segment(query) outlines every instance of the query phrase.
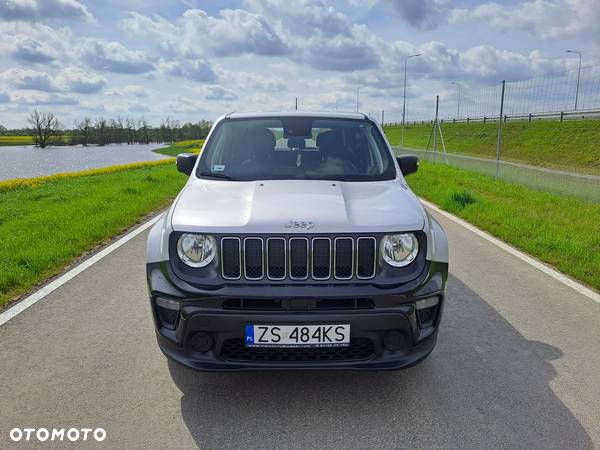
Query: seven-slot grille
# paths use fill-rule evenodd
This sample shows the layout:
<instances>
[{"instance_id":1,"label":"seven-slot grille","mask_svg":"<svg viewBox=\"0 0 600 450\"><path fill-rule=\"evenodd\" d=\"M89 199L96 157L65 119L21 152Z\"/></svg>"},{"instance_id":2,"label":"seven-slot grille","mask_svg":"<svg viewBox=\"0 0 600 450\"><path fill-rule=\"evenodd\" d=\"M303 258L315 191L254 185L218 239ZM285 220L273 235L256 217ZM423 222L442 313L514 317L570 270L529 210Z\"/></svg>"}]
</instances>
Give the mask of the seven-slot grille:
<instances>
[{"instance_id":1,"label":"seven-slot grille","mask_svg":"<svg viewBox=\"0 0 600 450\"><path fill-rule=\"evenodd\" d=\"M338 237L332 238L319 236L312 238L294 236L289 238L279 237L270 237L265 239L258 237L222 237L221 242L221 258L223 278L233 280L244 278L248 280L283 280L287 279L298 281L310 279L317 280L337 279L335 280L370 279L374 277L376 268L377 242L374 237Z\"/></svg>"}]
</instances>

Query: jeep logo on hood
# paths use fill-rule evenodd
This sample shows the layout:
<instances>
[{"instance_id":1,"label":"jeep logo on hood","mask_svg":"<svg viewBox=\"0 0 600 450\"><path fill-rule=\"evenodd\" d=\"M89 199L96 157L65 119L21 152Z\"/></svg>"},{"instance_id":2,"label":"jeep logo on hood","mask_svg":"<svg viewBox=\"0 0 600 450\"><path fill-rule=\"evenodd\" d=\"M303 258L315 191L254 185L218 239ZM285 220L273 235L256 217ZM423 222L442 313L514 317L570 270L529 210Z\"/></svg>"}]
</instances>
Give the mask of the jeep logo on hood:
<instances>
[{"instance_id":1,"label":"jeep logo on hood","mask_svg":"<svg viewBox=\"0 0 600 450\"><path fill-rule=\"evenodd\" d=\"M309 230L315 227L314 223L310 221L291 220L284 225L287 228L302 228L308 230Z\"/></svg>"}]
</instances>

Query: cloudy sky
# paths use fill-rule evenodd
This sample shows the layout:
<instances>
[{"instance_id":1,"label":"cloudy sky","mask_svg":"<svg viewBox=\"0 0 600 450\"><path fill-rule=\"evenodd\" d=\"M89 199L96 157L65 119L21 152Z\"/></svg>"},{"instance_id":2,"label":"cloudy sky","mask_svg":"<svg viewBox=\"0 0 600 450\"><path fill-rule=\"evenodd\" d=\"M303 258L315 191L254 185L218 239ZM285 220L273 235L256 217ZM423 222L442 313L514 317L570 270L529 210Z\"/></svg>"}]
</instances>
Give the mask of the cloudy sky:
<instances>
[{"instance_id":1,"label":"cloudy sky","mask_svg":"<svg viewBox=\"0 0 600 450\"><path fill-rule=\"evenodd\" d=\"M33 108L53 111L67 127L83 115L95 116L145 118L155 126L166 116L183 121L211 120L228 111L292 109L297 96L300 109L347 110L356 109L356 88L361 85L360 104L362 112L378 114L385 108L387 120L401 118L404 58L411 54L422 53L409 61L408 118L429 117L436 93L441 95L443 108L455 104L458 81L464 92L481 92L487 86L496 86L502 79L521 80L576 68L578 59L564 50L571 48L584 52L584 66L600 63L600 0L510 0L506 1L444 0L197 0L168 1L154 0L0 0L0 125L20 128Z\"/></svg>"}]
</instances>

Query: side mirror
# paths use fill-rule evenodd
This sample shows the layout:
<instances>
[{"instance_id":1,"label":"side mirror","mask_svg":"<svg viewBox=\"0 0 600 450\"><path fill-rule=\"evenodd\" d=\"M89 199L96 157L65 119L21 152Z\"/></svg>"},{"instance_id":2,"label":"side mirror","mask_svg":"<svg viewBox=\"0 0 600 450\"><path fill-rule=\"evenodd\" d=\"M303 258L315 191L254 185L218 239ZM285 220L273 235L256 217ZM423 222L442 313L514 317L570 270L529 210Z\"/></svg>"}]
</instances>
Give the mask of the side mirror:
<instances>
[{"instance_id":1,"label":"side mirror","mask_svg":"<svg viewBox=\"0 0 600 450\"><path fill-rule=\"evenodd\" d=\"M178 171L183 173L189 176L193 170L198 157L199 156L194 154L188 153L182 153L177 155L176 162L177 167Z\"/></svg>"},{"instance_id":2,"label":"side mirror","mask_svg":"<svg viewBox=\"0 0 600 450\"><path fill-rule=\"evenodd\" d=\"M397 160L401 171L404 176L417 172L419 164L419 158L415 155L405 155L397 157Z\"/></svg>"}]
</instances>

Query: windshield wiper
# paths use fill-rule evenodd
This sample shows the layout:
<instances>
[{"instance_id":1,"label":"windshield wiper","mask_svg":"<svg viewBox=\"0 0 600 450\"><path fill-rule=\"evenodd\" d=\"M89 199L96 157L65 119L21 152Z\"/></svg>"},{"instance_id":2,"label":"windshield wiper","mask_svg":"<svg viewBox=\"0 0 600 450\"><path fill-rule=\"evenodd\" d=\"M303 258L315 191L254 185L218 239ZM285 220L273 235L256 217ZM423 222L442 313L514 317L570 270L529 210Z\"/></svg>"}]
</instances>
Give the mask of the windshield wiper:
<instances>
[{"instance_id":1,"label":"windshield wiper","mask_svg":"<svg viewBox=\"0 0 600 450\"><path fill-rule=\"evenodd\" d=\"M202 177L206 177L215 178L231 181L242 181L238 178L234 177L224 174L205 172L200 172L198 175Z\"/></svg>"}]
</instances>

